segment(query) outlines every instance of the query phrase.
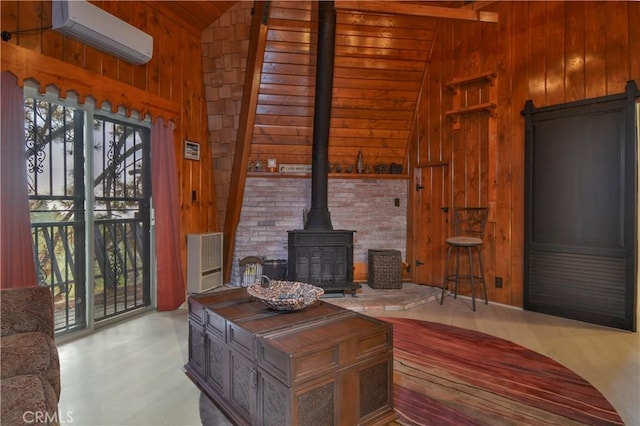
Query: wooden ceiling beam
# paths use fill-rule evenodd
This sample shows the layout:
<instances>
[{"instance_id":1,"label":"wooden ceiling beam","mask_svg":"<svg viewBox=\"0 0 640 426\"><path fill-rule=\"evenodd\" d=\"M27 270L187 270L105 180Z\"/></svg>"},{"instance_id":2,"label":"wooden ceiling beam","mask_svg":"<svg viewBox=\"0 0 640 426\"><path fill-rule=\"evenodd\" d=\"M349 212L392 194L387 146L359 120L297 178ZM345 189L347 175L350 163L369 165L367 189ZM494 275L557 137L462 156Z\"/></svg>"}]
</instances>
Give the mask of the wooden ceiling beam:
<instances>
[{"instance_id":1,"label":"wooden ceiling beam","mask_svg":"<svg viewBox=\"0 0 640 426\"><path fill-rule=\"evenodd\" d=\"M495 0L493 1L487 0L485 1L474 1L465 5L460 7L460 9L476 10L477 11L483 9L496 2Z\"/></svg>"},{"instance_id":2,"label":"wooden ceiling beam","mask_svg":"<svg viewBox=\"0 0 640 426\"><path fill-rule=\"evenodd\" d=\"M381 1L360 1L338 0L334 2L337 10L354 11L396 15L418 16L435 18L452 19L494 23L498 23L498 14L494 12L488 12L479 10L478 6L470 7L453 8L401 2Z\"/></svg>"}]
</instances>

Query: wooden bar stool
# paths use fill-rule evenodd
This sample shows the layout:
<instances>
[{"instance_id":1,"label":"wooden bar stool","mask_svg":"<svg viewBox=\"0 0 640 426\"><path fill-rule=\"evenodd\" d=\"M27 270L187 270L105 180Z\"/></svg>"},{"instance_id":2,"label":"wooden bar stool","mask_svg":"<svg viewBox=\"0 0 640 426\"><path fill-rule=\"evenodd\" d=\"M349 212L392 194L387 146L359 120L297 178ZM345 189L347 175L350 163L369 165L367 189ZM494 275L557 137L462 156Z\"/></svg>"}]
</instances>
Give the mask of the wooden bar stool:
<instances>
[{"instance_id":1,"label":"wooden bar stool","mask_svg":"<svg viewBox=\"0 0 640 426\"><path fill-rule=\"evenodd\" d=\"M466 280L470 281L472 292L472 303L473 311L475 311L475 287L477 283L481 283L484 293L485 304L488 304L486 286L484 276L484 269L482 259L482 251L484 232L488 216L488 208L454 208L454 221L455 235L446 239L448 248L442 287L442 293L440 303L442 305L447 287L449 282L454 282L454 298L457 298L458 284L459 280ZM469 270L468 274L460 275L460 253L461 249L465 253L468 259L468 264ZM450 274L449 270L450 257L455 250L455 272ZM474 249L477 254L479 267L479 271L476 275L474 268L473 254Z\"/></svg>"}]
</instances>

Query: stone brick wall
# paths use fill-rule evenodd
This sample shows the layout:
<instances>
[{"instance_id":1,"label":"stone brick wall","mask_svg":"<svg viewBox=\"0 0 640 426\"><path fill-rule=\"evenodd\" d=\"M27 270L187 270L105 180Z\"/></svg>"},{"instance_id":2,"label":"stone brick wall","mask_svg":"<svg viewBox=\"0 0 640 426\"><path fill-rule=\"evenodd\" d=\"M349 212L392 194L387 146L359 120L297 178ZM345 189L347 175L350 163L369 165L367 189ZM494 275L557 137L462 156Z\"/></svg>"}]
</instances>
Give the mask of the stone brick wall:
<instances>
[{"instance_id":1,"label":"stone brick wall","mask_svg":"<svg viewBox=\"0 0 640 426\"><path fill-rule=\"evenodd\" d=\"M406 257L407 205L407 181L403 179L355 178L330 178L328 189L328 205L334 229L354 230L354 250L355 280L366 280L367 249L394 249L402 251L402 259ZM246 256L261 256L267 259L287 259L287 230L304 229L303 220L304 212L311 207L311 179L300 177L269 177L266 172L264 177L248 177L245 188L242 211L236 236L234 260L234 269L231 276L232 284L238 284L240 275L238 260ZM399 198L399 206L395 206L395 198Z\"/></svg>"},{"instance_id":2,"label":"stone brick wall","mask_svg":"<svg viewBox=\"0 0 640 426\"><path fill-rule=\"evenodd\" d=\"M243 93L251 22L251 9L254 3L242 1L235 5L202 32L203 74L207 107L209 138L212 150L214 177L219 229L224 229L224 224L228 201L232 167Z\"/></svg>"}]
</instances>

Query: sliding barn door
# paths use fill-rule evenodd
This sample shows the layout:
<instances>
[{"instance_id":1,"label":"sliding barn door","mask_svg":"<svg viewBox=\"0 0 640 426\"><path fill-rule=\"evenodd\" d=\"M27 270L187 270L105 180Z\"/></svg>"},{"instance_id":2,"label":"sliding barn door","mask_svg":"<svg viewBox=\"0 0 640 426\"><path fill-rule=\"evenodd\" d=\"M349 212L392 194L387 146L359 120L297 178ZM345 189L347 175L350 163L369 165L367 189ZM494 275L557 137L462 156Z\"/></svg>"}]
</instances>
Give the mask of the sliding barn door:
<instances>
[{"instance_id":1,"label":"sliding barn door","mask_svg":"<svg viewBox=\"0 0 640 426\"><path fill-rule=\"evenodd\" d=\"M636 174L635 101L637 86L631 81L625 94L536 109L530 100L525 106L526 128L526 159L524 301L525 309L623 329L635 330L636 253Z\"/></svg>"}]
</instances>

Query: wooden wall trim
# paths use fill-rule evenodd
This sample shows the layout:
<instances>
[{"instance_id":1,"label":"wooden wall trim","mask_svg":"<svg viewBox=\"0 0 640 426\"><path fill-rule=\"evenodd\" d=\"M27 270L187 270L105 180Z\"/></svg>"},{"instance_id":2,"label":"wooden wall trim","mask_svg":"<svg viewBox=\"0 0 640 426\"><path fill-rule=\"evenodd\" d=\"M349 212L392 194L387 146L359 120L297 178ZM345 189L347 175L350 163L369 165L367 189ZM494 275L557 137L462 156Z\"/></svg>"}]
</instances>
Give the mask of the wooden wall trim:
<instances>
[{"instance_id":1,"label":"wooden wall trim","mask_svg":"<svg viewBox=\"0 0 640 426\"><path fill-rule=\"evenodd\" d=\"M143 120L147 114L151 115L152 120L162 117L166 121L176 122L180 109L177 103L149 93L118 81L110 79L68 63L10 43L2 43L1 70L13 73L18 80L18 84L22 86L25 80L35 80L39 85L39 89L43 94L49 86L55 86L59 91L59 96L64 99L70 91L77 94L79 102L83 103L88 96L96 101L96 107L100 108L104 102L110 103L113 112L117 112L119 107L125 107L127 116L131 116L132 112L136 111Z\"/></svg>"},{"instance_id":2,"label":"wooden wall trim","mask_svg":"<svg viewBox=\"0 0 640 426\"><path fill-rule=\"evenodd\" d=\"M250 152L259 91L267 36L268 25L263 22L263 15L268 12L268 2L256 2L253 14L250 33L249 48L245 77L244 90L239 121L238 132L230 185L228 202L224 226L224 282L230 282L236 233L240 219Z\"/></svg>"}]
</instances>

